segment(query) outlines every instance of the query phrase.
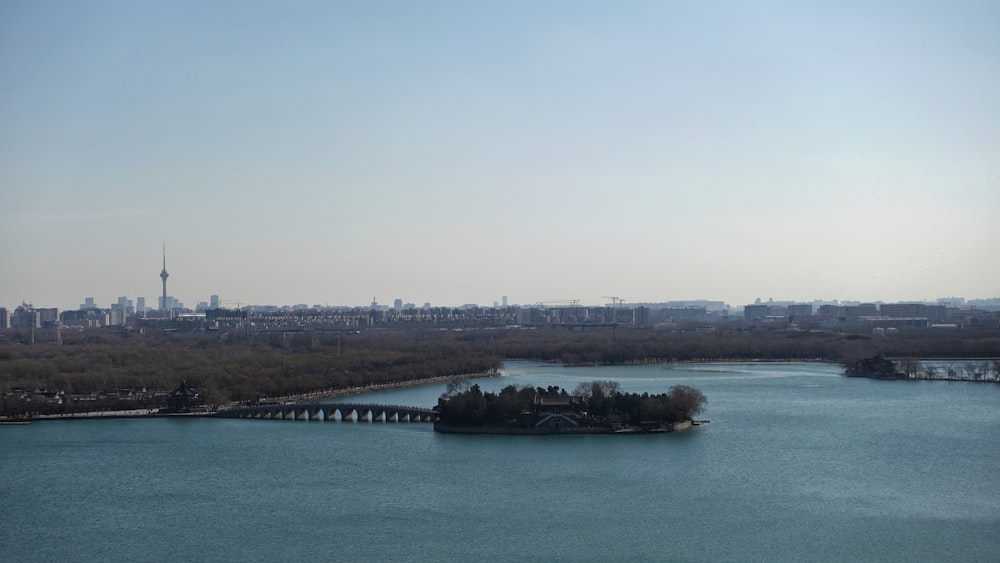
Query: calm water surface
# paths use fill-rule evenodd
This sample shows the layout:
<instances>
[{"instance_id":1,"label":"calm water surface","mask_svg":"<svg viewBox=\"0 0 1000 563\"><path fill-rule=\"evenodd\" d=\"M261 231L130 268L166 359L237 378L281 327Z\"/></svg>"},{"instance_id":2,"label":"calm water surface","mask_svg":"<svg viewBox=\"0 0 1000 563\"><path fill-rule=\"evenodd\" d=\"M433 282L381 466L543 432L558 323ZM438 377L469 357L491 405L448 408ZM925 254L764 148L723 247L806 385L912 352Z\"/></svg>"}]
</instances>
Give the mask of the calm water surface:
<instances>
[{"instance_id":1,"label":"calm water surface","mask_svg":"<svg viewBox=\"0 0 1000 563\"><path fill-rule=\"evenodd\" d=\"M839 367L819 364L732 364L578 368L519 362L507 364L503 377L477 381L492 391L509 384L573 387L584 380L616 379L626 391L661 392L678 383L700 388L711 401L703 416L713 422L682 434L642 436L459 436L434 434L428 424L335 423L219 419L51 421L0 429L0 561L320 560L495 561L1000 561L1000 385L957 382L885 382L841 377ZM365 401L432 406L444 388L441 384L363 395Z\"/></svg>"}]
</instances>

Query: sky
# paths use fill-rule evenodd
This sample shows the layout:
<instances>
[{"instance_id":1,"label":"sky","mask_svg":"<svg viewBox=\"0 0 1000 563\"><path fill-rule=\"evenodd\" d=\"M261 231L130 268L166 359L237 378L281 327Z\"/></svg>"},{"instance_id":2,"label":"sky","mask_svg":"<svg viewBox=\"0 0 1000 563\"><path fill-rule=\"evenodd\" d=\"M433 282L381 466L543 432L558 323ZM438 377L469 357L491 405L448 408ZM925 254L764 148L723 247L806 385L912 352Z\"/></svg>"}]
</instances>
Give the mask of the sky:
<instances>
[{"instance_id":1,"label":"sky","mask_svg":"<svg viewBox=\"0 0 1000 563\"><path fill-rule=\"evenodd\" d=\"M740 306L756 299L893 301L1000 297L1000 2L512 1L45 1L4 0L0 9L0 305L75 308L88 296L104 307L123 295L156 306L165 243L169 293L190 307L216 293L224 303L358 305L394 301L448 305L577 300L585 304L709 298Z\"/></svg>"}]
</instances>

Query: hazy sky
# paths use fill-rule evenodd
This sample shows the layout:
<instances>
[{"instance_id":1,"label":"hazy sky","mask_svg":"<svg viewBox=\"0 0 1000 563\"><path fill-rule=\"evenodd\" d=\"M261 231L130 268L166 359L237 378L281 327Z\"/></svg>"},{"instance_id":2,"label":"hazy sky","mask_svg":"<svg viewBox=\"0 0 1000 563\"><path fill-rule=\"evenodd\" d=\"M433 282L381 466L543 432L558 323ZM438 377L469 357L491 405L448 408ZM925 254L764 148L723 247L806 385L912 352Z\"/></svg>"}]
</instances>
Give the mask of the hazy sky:
<instances>
[{"instance_id":1,"label":"hazy sky","mask_svg":"<svg viewBox=\"0 0 1000 563\"><path fill-rule=\"evenodd\" d=\"M574 299L587 303L706 298L741 306L755 298L897 300L1000 296L1000 2L980 2L725 2L441 1L411 2L2 1L0 14L0 305L74 308L89 295L104 307L121 295L155 301L160 292L161 244L166 241L170 293L191 307L214 293L233 303L361 305L375 299L446 305Z\"/></svg>"}]
</instances>

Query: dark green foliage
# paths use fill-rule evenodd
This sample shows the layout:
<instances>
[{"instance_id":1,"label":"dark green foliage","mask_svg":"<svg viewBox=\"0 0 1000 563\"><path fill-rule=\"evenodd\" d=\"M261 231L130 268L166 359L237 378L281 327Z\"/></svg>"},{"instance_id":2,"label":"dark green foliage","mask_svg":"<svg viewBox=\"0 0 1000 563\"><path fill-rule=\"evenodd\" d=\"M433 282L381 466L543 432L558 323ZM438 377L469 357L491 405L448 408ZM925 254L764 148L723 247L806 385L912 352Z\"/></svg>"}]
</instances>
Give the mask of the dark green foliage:
<instances>
[{"instance_id":1,"label":"dark green foliage","mask_svg":"<svg viewBox=\"0 0 1000 563\"><path fill-rule=\"evenodd\" d=\"M870 377L880 379L897 379L905 376L905 374L898 371L895 363L881 355L877 355L872 357L856 361L846 365L845 370L846 375L851 376Z\"/></svg>"},{"instance_id":2,"label":"dark green foliage","mask_svg":"<svg viewBox=\"0 0 1000 563\"><path fill-rule=\"evenodd\" d=\"M536 393L535 389L528 387L518 390L514 385L507 386L498 393L483 393L478 385L474 385L465 391L452 396L442 396L439 400L438 407L439 419L445 423L463 426L497 426L507 424L515 424L519 414L530 410Z\"/></svg>"},{"instance_id":3,"label":"dark green foliage","mask_svg":"<svg viewBox=\"0 0 1000 563\"><path fill-rule=\"evenodd\" d=\"M577 414L585 425L596 425L616 422L639 424L644 422L673 423L691 419L702 411L708 400L699 390L685 386L673 386L668 393L654 395L619 392L616 382L597 381L580 386L590 389L590 394L585 396L581 410ZM534 401L536 396L568 396L567 391L553 385L545 389L526 387L519 389L512 385L506 387L498 393L483 392L477 384L465 391L451 395L445 394L439 400L437 408L440 421L448 425L477 427L492 426L531 426L533 422Z\"/></svg>"}]
</instances>

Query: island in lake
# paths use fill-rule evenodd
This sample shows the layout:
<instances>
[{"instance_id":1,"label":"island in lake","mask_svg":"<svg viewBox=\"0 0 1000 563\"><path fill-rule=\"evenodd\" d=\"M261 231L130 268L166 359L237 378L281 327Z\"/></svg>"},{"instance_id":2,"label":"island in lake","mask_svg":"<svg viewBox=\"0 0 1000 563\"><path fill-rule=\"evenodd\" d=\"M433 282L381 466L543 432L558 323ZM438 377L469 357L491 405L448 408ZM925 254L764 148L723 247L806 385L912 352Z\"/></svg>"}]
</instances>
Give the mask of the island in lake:
<instances>
[{"instance_id":1,"label":"island in lake","mask_svg":"<svg viewBox=\"0 0 1000 563\"><path fill-rule=\"evenodd\" d=\"M594 381L581 384L571 393L557 386L518 388L511 384L497 393L483 392L478 385L469 386L460 382L451 384L435 408L437 419L433 428L438 432L488 434L600 434L621 433L625 434L670 432L687 428L696 423L693 417L700 413L709 400L699 391L688 386L674 386L666 393L653 395L621 392L618 383L613 381Z\"/></svg>"}]
</instances>

